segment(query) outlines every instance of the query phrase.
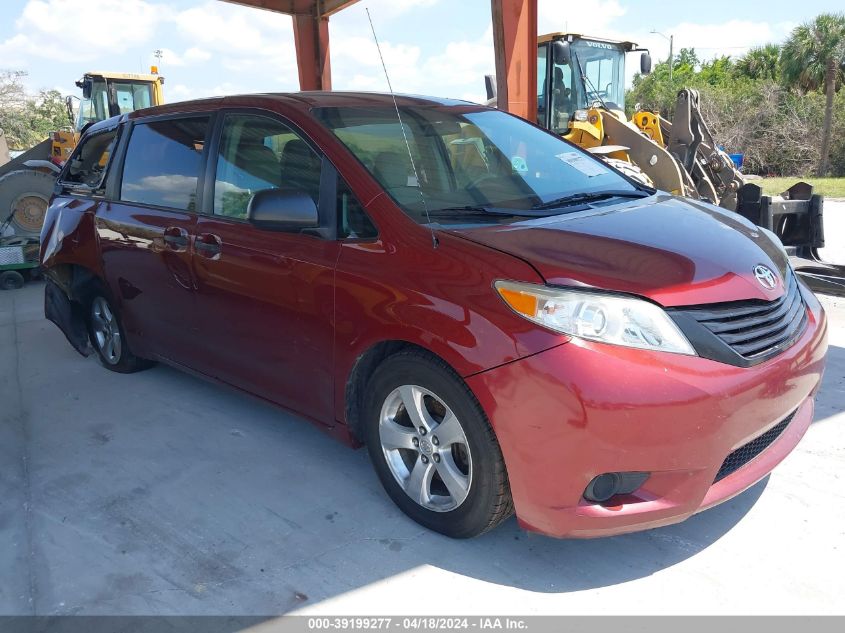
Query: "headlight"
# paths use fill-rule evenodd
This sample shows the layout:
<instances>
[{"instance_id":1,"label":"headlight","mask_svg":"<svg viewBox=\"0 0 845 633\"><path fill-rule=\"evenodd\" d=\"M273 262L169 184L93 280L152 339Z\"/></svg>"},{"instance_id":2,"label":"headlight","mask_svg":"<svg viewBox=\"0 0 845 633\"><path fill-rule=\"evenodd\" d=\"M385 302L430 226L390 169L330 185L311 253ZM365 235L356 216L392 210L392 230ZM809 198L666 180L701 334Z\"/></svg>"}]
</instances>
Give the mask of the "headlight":
<instances>
[{"instance_id":1,"label":"headlight","mask_svg":"<svg viewBox=\"0 0 845 633\"><path fill-rule=\"evenodd\" d=\"M499 294L509 307L521 316L552 330L573 336L622 346L692 355L697 355L690 343L663 309L654 304L637 298L574 290L563 290L540 285L497 280L494 285Z\"/></svg>"},{"instance_id":2,"label":"headlight","mask_svg":"<svg viewBox=\"0 0 845 633\"><path fill-rule=\"evenodd\" d=\"M588 121L588 114L587 110L579 110L574 111L574 120L581 122Z\"/></svg>"}]
</instances>

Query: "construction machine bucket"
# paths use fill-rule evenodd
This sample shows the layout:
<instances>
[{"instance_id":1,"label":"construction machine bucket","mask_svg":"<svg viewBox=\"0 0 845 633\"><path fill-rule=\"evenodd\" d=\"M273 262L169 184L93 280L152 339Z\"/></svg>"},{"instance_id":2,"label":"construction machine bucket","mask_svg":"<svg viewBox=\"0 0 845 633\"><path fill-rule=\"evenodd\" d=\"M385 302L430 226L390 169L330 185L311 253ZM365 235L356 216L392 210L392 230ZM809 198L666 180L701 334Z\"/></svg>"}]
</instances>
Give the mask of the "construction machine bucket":
<instances>
[{"instance_id":1,"label":"construction machine bucket","mask_svg":"<svg viewBox=\"0 0 845 633\"><path fill-rule=\"evenodd\" d=\"M772 231L780 238L787 250L793 268L814 291L845 297L845 266L823 261L818 251L825 246L824 235L823 212L823 196L814 194L812 186L805 182L798 182L780 196L773 197L762 195L762 189L754 183L746 183L738 191L737 212L756 224Z\"/></svg>"}]
</instances>

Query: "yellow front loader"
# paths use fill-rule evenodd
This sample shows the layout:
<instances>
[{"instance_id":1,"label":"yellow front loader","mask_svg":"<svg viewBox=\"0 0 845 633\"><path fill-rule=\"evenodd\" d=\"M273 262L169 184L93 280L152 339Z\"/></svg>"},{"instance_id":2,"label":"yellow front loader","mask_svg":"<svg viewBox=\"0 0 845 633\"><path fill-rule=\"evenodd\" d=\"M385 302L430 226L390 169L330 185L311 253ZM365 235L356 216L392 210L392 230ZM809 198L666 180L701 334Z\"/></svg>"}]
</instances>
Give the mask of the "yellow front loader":
<instances>
[{"instance_id":1,"label":"yellow front loader","mask_svg":"<svg viewBox=\"0 0 845 633\"><path fill-rule=\"evenodd\" d=\"M75 83L82 90L82 97L75 108L73 102L76 97L67 96L69 122L67 127L53 132L50 137L11 160L1 130L0 139L0 238L12 236L38 236L57 175L78 141L81 133L87 125L110 117L164 103L162 88L164 79L155 72L147 74L117 73L90 71Z\"/></svg>"}]
</instances>

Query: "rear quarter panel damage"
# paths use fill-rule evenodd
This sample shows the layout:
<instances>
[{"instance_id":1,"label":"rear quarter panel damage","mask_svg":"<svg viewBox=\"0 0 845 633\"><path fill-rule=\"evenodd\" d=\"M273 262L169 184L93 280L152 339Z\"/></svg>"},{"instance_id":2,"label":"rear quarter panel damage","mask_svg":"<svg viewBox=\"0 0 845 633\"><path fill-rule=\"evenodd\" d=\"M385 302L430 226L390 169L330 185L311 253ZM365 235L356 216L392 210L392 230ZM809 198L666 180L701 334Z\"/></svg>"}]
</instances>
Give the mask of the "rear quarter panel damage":
<instances>
[{"instance_id":1,"label":"rear quarter panel damage","mask_svg":"<svg viewBox=\"0 0 845 633\"><path fill-rule=\"evenodd\" d=\"M98 202L75 198L55 198L48 211L42 230L40 260L47 282L45 288L45 317L57 325L74 348L84 356L90 355L91 351L86 322L85 307L85 292L93 279L101 278L101 264L97 248L97 241L93 217Z\"/></svg>"}]
</instances>

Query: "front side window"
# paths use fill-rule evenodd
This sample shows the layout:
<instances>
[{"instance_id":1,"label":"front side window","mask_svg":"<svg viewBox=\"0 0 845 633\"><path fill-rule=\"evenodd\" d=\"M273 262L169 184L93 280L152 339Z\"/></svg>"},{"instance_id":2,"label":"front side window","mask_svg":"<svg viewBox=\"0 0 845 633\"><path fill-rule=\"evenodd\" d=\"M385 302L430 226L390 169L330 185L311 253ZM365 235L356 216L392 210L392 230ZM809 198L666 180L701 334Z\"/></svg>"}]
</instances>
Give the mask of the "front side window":
<instances>
[{"instance_id":1,"label":"front side window","mask_svg":"<svg viewBox=\"0 0 845 633\"><path fill-rule=\"evenodd\" d=\"M102 186L108 160L112 152L117 134L117 130L113 129L108 131L90 135L83 139L70 158L66 169L61 176L61 182L72 185L81 185L95 190Z\"/></svg>"},{"instance_id":2,"label":"front side window","mask_svg":"<svg viewBox=\"0 0 845 633\"><path fill-rule=\"evenodd\" d=\"M500 219L510 212L533 211L566 196L606 191L637 192L636 188L614 171L578 148L511 115L474 106L406 106L401 108L402 128L392 107L362 108L320 108L313 112L358 159L405 212L418 222L436 221L442 223L464 222L470 217L480 217L479 211L493 211Z\"/></svg>"},{"instance_id":3,"label":"front side window","mask_svg":"<svg viewBox=\"0 0 845 633\"><path fill-rule=\"evenodd\" d=\"M191 211L195 211L199 178L209 121L208 117L183 118L136 124L132 130L124 162L120 198L124 201Z\"/></svg>"},{"instance_id":4,"label":"front side window","mask_svg":"<svg viewBox=\"0 0 845 633\"><path fill-rule=\"evenodd\" d=\"M306 192L318 205L321 164L321 159L300 137L287 126L276 120L262 116L234 114L226 116L217 161L214 197L214 214L246 220L249 201L256 192L267 189L288 188Z\"/></svg>"},{"instance_id":5,"label":"front side window","mask_svg":"<svg viewBox=\"0 0 845 633\"><path fill-rule=\"evenodd\" d=\"M574 67L576 63L574 59L568 64L554 62L552 70L550 98L551 108L551 129L562 134L567 132L570 119L575 110L584 107L579 101L578 95L583 93L578 88L579 75Z\"/></svg>"},{"instance_id":6,"label":"front side window","mask_svg":"<svg viewBox=\"0 0 845 633\"><path fill-rule=\"evenodd\" d=\"M378 232L360 202L346 182L338 174L337 191L336 196L338 227L338 238L350 238L367 239L376 237Z\"/></svg>"}]
</instances>

